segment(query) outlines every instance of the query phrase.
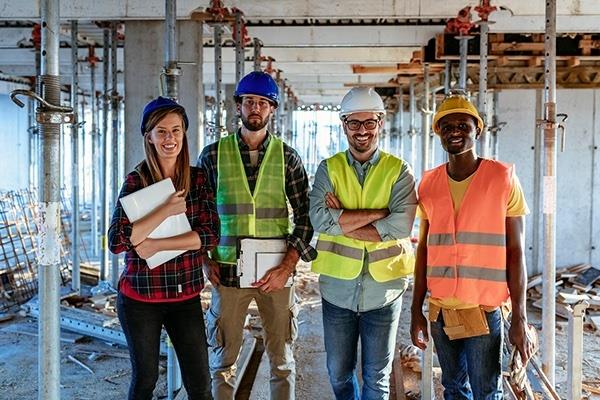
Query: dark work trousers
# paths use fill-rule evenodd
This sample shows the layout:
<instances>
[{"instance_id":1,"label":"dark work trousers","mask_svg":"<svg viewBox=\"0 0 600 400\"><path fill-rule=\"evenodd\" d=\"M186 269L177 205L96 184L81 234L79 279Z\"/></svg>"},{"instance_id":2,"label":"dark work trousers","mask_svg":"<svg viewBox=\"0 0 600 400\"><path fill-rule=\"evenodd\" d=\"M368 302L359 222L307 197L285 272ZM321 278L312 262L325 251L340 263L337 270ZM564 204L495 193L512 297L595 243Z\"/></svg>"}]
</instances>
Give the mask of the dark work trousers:
<instances>
[{"instance_id":1,"label":"dark work trousers","mask_svg":"<svg viewBox=\"0 0 600 400\"><path fill-rule=\"evenodd\" d=\"M182 302L159 303L142 302L131 299L119 293L117 300L117 306L118 316L126 338L130 355L132 367L132 376L128 400L151 400L158 377L158 370L161 329L165 327L177 355L184 385L190 400L199 400L212 399L211 392L211 383L208 365L208 358L205 325L199 296Z\"/></svg>"}]
</instances>

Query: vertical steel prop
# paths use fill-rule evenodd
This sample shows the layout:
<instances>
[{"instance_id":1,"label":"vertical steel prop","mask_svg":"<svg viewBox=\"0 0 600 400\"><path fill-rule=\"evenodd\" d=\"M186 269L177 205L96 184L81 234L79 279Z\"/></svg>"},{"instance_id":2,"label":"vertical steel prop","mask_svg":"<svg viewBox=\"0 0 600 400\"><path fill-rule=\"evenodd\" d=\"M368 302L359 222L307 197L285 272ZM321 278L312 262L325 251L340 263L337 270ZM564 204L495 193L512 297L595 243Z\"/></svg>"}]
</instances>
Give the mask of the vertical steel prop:
<instances>
[{"instance_id":1,"label":"vertical steel prop","mask_svg":"<svg viewBox=\"0 0 600 400\"><path fill-rule=\"evenodd\" d=\"M99 180L100 170L97 166L101 165L99 161L100 135L98 133L98 107L96 92L96 63L97 59L94 54L94 47L90 46L89 49L88 60L90 68L91 101L91 115L92 113L91 133L90 131L92 146L92 165L91 172L92 176L91 217L91 235L92 253L94 257L98 256L99 243L98 230L98 204Z\"/></svg>"},{"instance_id":2,"label":"vertical steel prop","mask_svg":"<svg viewBox=\"0 0 600 400\"><path fill-rule=\"evenodd\" d=\"M422 116L422 149L421 172L422 174L430 168L430 142L432 141L431 134L431 119L430 98L430 87L429 64L425 63L423 67L424 75L423 102L423 106L421 110Z\"/></svg>"},{"instance_id":3,"label":"vertical steel prop","mask_svg":"<svg viewBox=\"0 0 600 400\"><path fill-rule=\"evenodd\" d=\"M41 53L40 74L37 79L39 94L26 90L18 89L11 92L10 97L20 108L26 105L15 96L22 95L36 99L39 105L36 111L36 119L40 129L42 153L42 174L39 184L39 209L38 284L40 314L38 330L38 400L60 400L60 293L59 289L60 281L59 269L60 259L60 163L59 139L63 123L76 123L72 108L60 106L59 41L59 0L40 0L41 25Z\"/></svg>"},{"instance_id":4,"label":"vertical steel prop","mask_svg":"<svg viewBox=\"0 0 600 400\"><path fill-rule=\"evenodd\" d=\"M111 142L112 148L112 162L111 169L112 173L111 184L110 209L114 209L119 190L120 155L119 146L119 108L120 104L118 92L117 57L117 45L118 39L117 26L117 22L111 22L111 83L112 89L110 94L111 102L111 124L112 138ZM116 254L111 254L111 283L114 289L118 287L119 271L119 265L120 257Z\"/></svg>"},{"instance_id":5,"label":"vertical steel prop","mask_svg":"<svg viewBox=\"0 0 600 400\"><path fill-rule=\"evenodd\" d=\"M259 38L254 38L253 41L253 48L254 52L253 59L253 70L256 71L260 71L262 70L261 66L262 58L261 53L262 43Z\"/></svg>"},{"instance_id":6,"label":"vertical steel prop","mask_svg":"<svg viewBox=\"0 0 600 400\"><path fill-rule=\"evenodd\" d=\"M72 156L71 173L71 181L72 185L71 190L72 209L71 218L71 248L72 276L71 287L73 291L80 292L80 262L79 239L79 221L80 217L79 208L79 181L80 177L79 170L79 125L74 123L71 127L71 152ZM75 112L77 109L79 81L78 68L79 64L78 59L78 22L75 20L71 22L71 60L72 68L71 91L71 106ZM83 115L78 119L82 120Z\"/></svg>"},{"instance_id":7,"label":"vertical steel prop","mask_svg":"<svg viewBox=\"0 0 600 400\"><path fill-rule=\"evenodd\" d=\"M99 184L101 204L100 219L101 251L100 249L100 280L106 281L109 275L108 266L108 245L107 236L109 212L108 206L110 202L109 198L108 183L108 122L109 102L108 89L109 61L109 45L110 29L105 27L103 31L103 59L102 57L103 67L102 112L101 151L100 176Z\"/></svg>"},{"instance_id":8,"label":"vertical steel prop","mask_svg":"<svg viewBox=\"0 0 600 400\"><path fill-rule=\"evenodd\" d=\"M568 339L567 378L567 400L580 400L582 397L582 380L583 376L582 372L583 354L583 328L585 311L590 304L584 301L568 308L569 313L568 317Z\"/></svg>"},{"instance_id":9,"label":"vertical steel prop","mask_svg":"<svg viewBox=\"0 0 600 400\"><path fill-rule=\"evenodd\" d=\"M235 72L236 86L244 75L244 48L243 25L243 13L239 10L235 10L235 20L234 24L235 36ZM236 131L239 124L239 117L236 112L231 118L234 122L233 125L236 129L234 130Z\"/></svg>"},{"instance_id":10,"label":"vertical steel prop","mask_svg":"<svg viewBox=\"0 0 600 400\"><path fill-rule=\"evenodd\" d=\"M542 330L543 334L542 347L542 368L551 384L555 385L555 309L556 251L556 191L557 157L556 149L557 135L557 128L562 129L564 145L565 127L556 122L557 115L556 110L556 0L546 0L545 49L545 58L544 62L545 76L543 118L537 121L543 130L544 157L543 198L544 253Z\"/></svg>"},{"instance_id":11,"label":"vertical steel prop","mask_svg":"<svg viewBox=\"0 0 600 400\"><path fill-rule=\"evenodd\" d=\"M196 62L196 67L198 83L198 89L197 94L198 98L197 105L198 125L197 136L197 143L196 154L200 154L205 145L206 139L205 119L206 111L204 77L204 68L203 64L204 58L203 35L204 23L201 21L197 21L199 39L198 37L198 46Z\"/></svg>"},{"instance_id":12,"label":"vertical steel prop","mask_svg":"<svg viewBox=\"0 0 600 400\"><path fill-rule=\"evenodd\" d=\"M417 155L417 151L416 140L417 132L415 124L416 120L416 107L415 84L415 78L410 78L409 89L409 98L410 120L410 124L408 132L407 132L410 139L410 163L413 169L416 169Z\"/></svg>"},{"instance_id":13,"label":"vertical steel prop","mask_svg":"<svg viewBox=\"0 0 600 400\"><path fill-rule=\"evenodd\" d=\"M445 61L444 72L444 80L443 84L444 88L444 94L448 96L451 86L451 62L448 60Z\"/></svg>"},{"instance_id":14,"label":"vertical steel prop","mask_svg":"<svg viewBox=\"0 0 600 400\"><path fill-rule=\"evenodd\" d=\"M484 122L483 128L481 132L479 141L480 145L480 153L483 158L489 158L490 150L488 134L488 90L487 86L488 58L488 43L489 23L486 19L479 22L480 28L480 57L479 82L478 103L479 113Z\"/></svg>"},{"instance_id":15,"label":"vertical steel prop","mask_svg":"<svg viewBox=\"0 0 600 400\"><path fill-rule=\"evenodd\" d=\"M398 102L397 125L397 132L398 138L396 144L396 154L399 158L404 159L404 140L403 142L404 134L404 102L403 98L404 94L402 84L400 84L398 88Z\"/></svg>"},{"instance_id":16,"label":"vertical steel prop","mask_svg":"<svg viewBox=\"0 0 600 400\"><path fill-rule=\"evenodd\" d=\"M176 100L178 98L179 88L179 77L181 74L181 70L178 65L178 51L177 38L176 15L176 0L166 0L165 5L165 17L164 54L164 64L162 73L165 77L166 85L166 97Z\"/></svg>"},{"instance_id":17,"label":"vertical steel prop","mask_svg":"<svg viewBox=\"0 0 600 400\"><path fill-rule=\"evenodd\" d=\"M474 36L462 35L455 38L459 40L460 48L460 52L459 75L459 79L457 84L457 88L465 91L466 93L467 87L467 72L468 50L468 41Z\"/></svg>"},{"instance_id":18,"label":"vertical steel prop","mask_svg":"<svg viewBox=\"0 0 600 400\"><path fill-rule=\"evenodd\" d=\"M222 29L223 29L222 25L217 23L213 25L214 35L214 52L215 66L214 64L215 72L215 108L214 117L215 139L218 140L221 135L222 107Z\"/></svg>"}]
</instances>

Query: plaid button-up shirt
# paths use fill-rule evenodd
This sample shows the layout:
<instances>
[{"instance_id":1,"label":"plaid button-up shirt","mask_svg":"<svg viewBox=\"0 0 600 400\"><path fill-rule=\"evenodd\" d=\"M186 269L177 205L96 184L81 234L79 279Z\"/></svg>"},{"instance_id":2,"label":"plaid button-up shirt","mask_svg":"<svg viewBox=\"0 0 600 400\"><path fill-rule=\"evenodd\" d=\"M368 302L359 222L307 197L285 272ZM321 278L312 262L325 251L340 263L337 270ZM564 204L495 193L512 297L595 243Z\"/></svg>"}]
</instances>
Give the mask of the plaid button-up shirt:
<instances>
[{"instance_id":1,"label":"plaid button-up shirt","mask_svg":"<svg viewBox=\"0 0 600 400\"><path fill-rule=\"evenodd\" d=\"M293 211L294 230L287 238L288 246L295 247L303 261L311 261L317 257L317 251L309 245L314 232L308 215L309 207L308 193L309 189L308 177L298 153L288 145L284 143L285 181L285 192ZM259 153L257 166L253 167L251 163L249 146L243 141L238 129L238 144L249 188L253 193L256 183L260 167L271 138L269 132L263 143L258 147ZM218 169L217 165L218 141L205 147L198 159L197 165L204 168L207 172L212 189L216 192ZM235 265L220 264L221 285L237 287L239 282Z\"/></svg>"},{"instance_id":2,"label":"plaid button-up shirt","mask_svg":"<svg viewBox=\"0 0 600 400\"><path fill-rule=\"evenodd\" d=\"M201 168L191 167L191 186L186 198L186 215L190 223L192 230L198 233L201 243L201 249L187 251L173 259L153 269L149 269L145 260L139 257L131 243L132 224L127 217L119 201L117 200L108 234L110 252L119 253L126 251L125 260L125 268L121 276L121 281L127 280L126 290L132 289L138 297L151 301L170 300L180 298L185 298L200 292L203 287L202 262L202 256L218 244L220 226L212 189L208 183L206 174ZM122 187L119 197L120 198L143 188L141 178L136 168L132 173L128 174Z\"/></svg>"}]
</instances>

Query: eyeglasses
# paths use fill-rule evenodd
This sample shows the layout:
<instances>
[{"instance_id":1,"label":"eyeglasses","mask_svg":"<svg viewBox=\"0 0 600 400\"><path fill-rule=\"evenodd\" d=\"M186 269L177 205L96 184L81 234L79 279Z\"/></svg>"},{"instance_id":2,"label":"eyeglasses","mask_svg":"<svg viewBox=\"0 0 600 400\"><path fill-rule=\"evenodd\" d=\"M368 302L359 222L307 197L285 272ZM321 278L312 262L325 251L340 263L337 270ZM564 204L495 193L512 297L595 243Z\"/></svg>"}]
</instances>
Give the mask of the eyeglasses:
<instances>
[{"instance_id":1,"label":"eyeglasses","mask_svg":"<svg viewBox=\"0 0 600 400\"><path fill-rule=\"evenodd\" d=\"M243 106L248 108L249 109L253 109L256 105L260 109L267 109L271 104L269 101L260 99L261 100L257 100L248 98L244 98L242 101Z\"/></svg>"},{"instance_id":2,"label":"eyeglasses","mask_svg":"<svg viewBox=\"0 0 600 400\"><path fill-rule=\"evenodd\" d=\"M361 126L364 126L365 130L372 130L376 128L377 127L380 120L378 119L368 119L363 121L355 120L346 120L344 121L349 130L355 131L359 130Z\"/></svg>"}]
</instances>

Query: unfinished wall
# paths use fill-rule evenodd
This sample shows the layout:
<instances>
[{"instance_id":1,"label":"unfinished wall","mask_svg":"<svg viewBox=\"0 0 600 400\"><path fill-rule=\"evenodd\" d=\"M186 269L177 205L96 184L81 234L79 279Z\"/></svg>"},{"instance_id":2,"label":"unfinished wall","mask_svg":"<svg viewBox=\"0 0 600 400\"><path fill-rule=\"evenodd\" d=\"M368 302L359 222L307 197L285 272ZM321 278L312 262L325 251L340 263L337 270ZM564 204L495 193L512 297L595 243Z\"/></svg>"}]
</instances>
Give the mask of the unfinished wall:
<instances>
[{"instance_id":1,"label":"unfinished wall","mask_svg":"<svg viewBox=\"0 0 600 400\"><path fill-rule=\"evenodd\" d=\"M0 130L0 161L2 165L0 169L0 190L9 190L20 189L28 187L29 175L29 140L27 110L26 108L21 109L12 102L7 94L0 94Z\"/></svg>"}]
</instances>

